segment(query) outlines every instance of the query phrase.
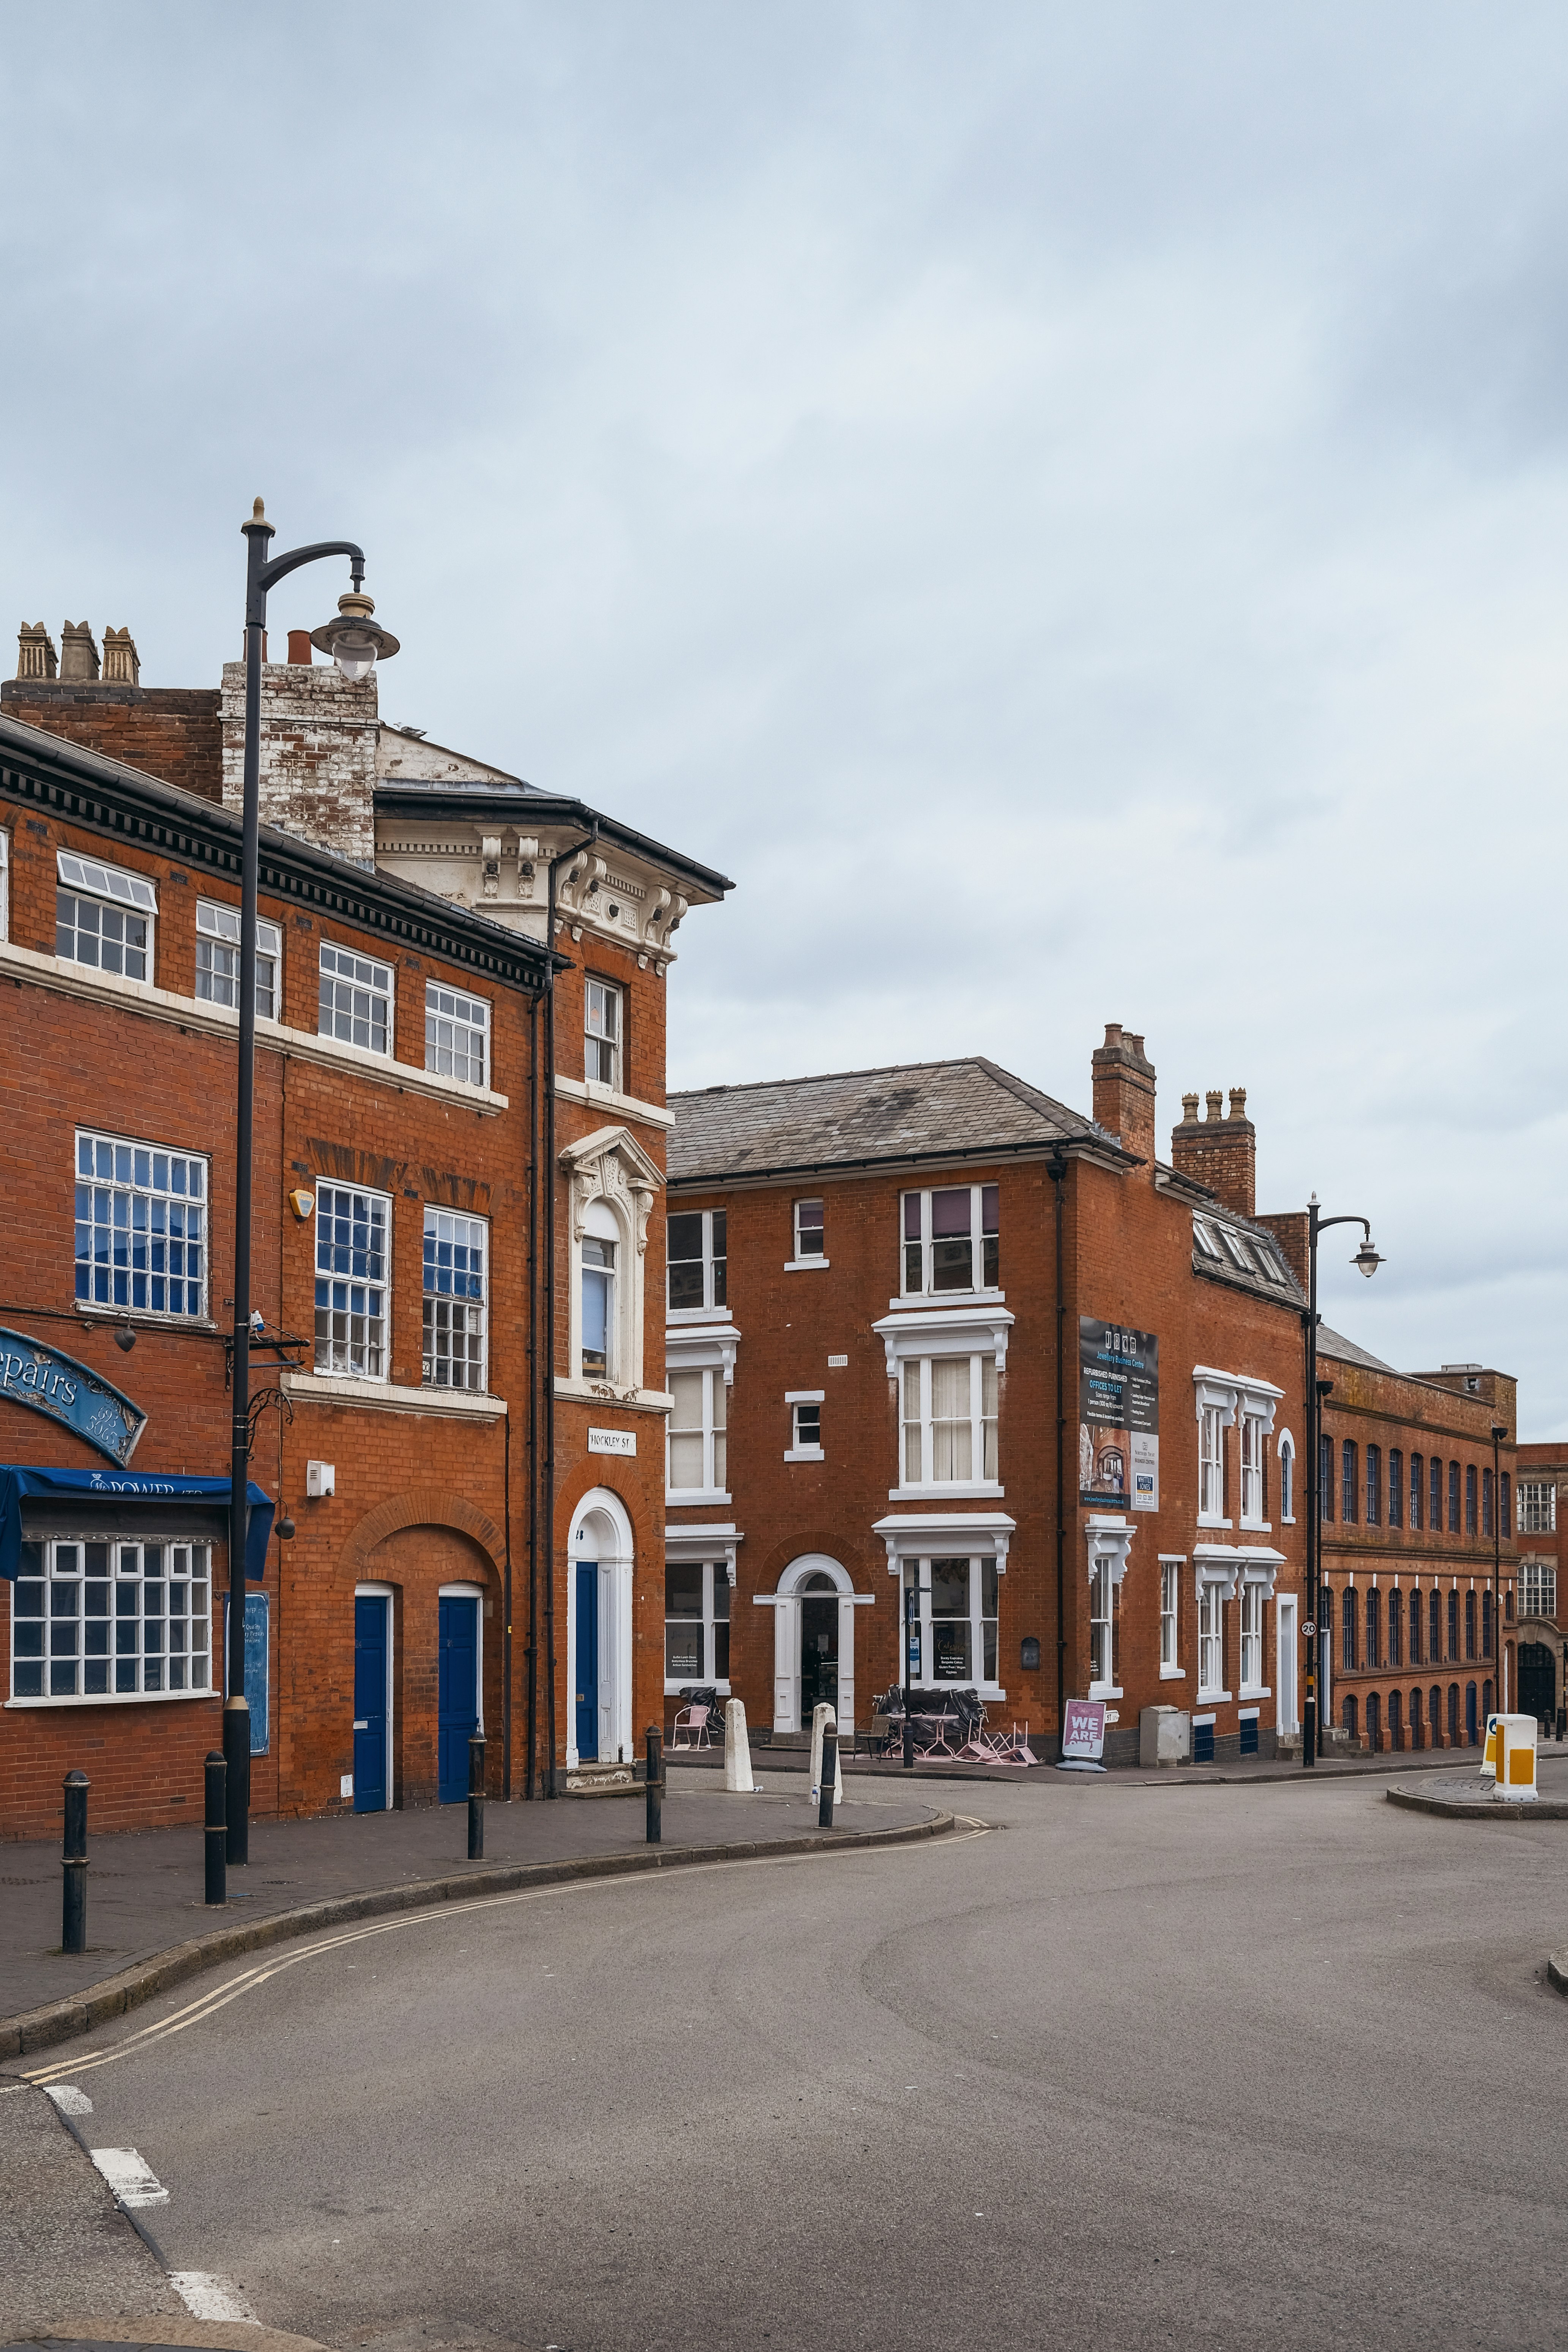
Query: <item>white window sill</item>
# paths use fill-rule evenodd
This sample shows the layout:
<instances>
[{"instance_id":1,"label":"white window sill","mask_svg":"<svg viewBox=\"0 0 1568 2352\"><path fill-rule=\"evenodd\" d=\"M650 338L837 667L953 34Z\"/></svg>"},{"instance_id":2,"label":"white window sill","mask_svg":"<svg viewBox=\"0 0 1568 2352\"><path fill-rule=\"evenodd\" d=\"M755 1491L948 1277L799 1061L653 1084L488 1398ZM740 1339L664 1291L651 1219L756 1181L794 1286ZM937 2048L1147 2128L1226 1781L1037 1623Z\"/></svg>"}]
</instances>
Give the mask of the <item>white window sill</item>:
<instances>
[{"instance_id":1,"label":"white window sill","mask_svg":"<svg viewBox=\"0 0 1568 2352\"><path fill-rule=\"evenodd\" d=\"M1233 1528L1233 1522L1230 1518L1208 1515L1199 1511L1195 1523L1199 1528L1215 1528L1228 1530Z\"/></svg>"},{"instance_id":2,"label":"white window sill","mask_svg":"<svg viewBox=\"0 0 1568 2352\"><path fill-rule=\"evenodd\" d=\"M1241 1531L1247 1532L1272 1532L1272 1523L1258 1519L1249 1518L1244 1517L1239 1523Z\"/></svg>"},{"instance_id":3,"label":"white window sill","mask_svg":"<svg viewBox=\"0 0 1568 2352\"><path fill-rule=\"evenodd\" d=\"M826 1256L811 1256L784 1262L783 1270L788 1272L822 1269L826 1270L831 1263Z\"/></svg>"},{"instance_id":4,"label":"white window sill","mask_svg":"<svg viewBox=\"0 0 1568 2352\"><path fill-rule=\"evenodd\" d=\"M13 1696L4 1703L8 1708L32 1710L114 1706L213 1700L220 1695L211 1687L202 1690L78 1695L53 1696Z\"/></svg>"},{"instance_id":5,"label":"white window sill","mask_svg":"<svg viewBox=\"0 0 1568 2352\"><path fill-rule=\"evenodd\" d=\"M664 1696L678 1696L682 1690L690 1687L710 1687L715 1689L722 1698L731 1696L731 1685L728 1679L717 1679L710 1685L704 1685L700 1675L672 1679L667 1676L664 1685ZM713 1741L714 1748L722 1748L723 1741L721 1737ZM666 1755L672 1751L666 1748Z\"/></svg>"},{"instance_id":6,"label":"white window sill","mask_svg":"<svg viewBox=\"0 0 1568 2352\"><path fill-rule=\"evenodd\" d=\"M79 965L7 942L0 942L0 970L68 995L137 1009L152 1018L195 1032L237 1039L239 1026L237 1009L174 993L149 983ZM319 1034L292 1030L273 1020L259 1017L255 1024L257 1047L280 1052L291 1058L361 1074L396 1089L473 1107L480 1115L498 1116L510 1108L508 1096L425 1071L422 1067Z\"/></svg>"},{"instance_id":7,"label":"white window sill","mask_svg":"<svg viewBox=\"0 0 1568 2352\"><path fill-rule=\"evenodd\" d=\"M667 1328L687 1328L690 1327L710 1323L729 1323L730 1310L726 1305L666 1310Z\"/></svg>"},{"instance_id":8,"label":"white window sill","mask_svg":"<svg viewBox=\"0 0 1568 2352\"><path fill-rule=\"evenodd\" d=\"M1005 1498L1005 1487L997 1482L976 1482L965 1484L904 1485L887 1491L889 1501L930 1501L1001 1499Z\"/></svg>"},{"instance_id":9,"label":"white window sill","mask_svg":"<svg viewBox=\"0 0 1568 2352\"><path fill-rule=\"evenodd\" d=\"M284 1371L281 1383L289 1396L301 1400L431 1416L493 1422L506 1412L507 1400L488 1393L451 1389L412 1387L350 1376Z\"/></svg>"},{"instance_id":10,"label":"white window sill","mask_svg":"<svg viewBox=\"0 0 1568 2352\"><path fill-rule=\"evenodd\" d=\"M889 1303L889 1313L925 1312L947 1307L991 1307L1005 1303L1005 1291L1000 1288L943 1291L910 1295L891 1298Z\"/></svg>"},{"instance_id":11,"label":"white window sill","mask_svg":"<svg viewBox=\"0 0 1568 2352\"><path fill-rule=\"evenodd\" d=\"M703 1507L712 1505L729 1505L732 1498L729 1492L721 1490L674 1490L666 1488L666 1507Z\"/></svg>"},{"instance_id":12,"label":"white window sill","mask_svg":"<svg viewBox=\"0 0 1568 2352\"><path fill-rule=\"evenodd\" d=\"M1159 1679L1163 1680L1187 1680L1187 1670L1183 1669L1178 1665L1163 1665L1159 1671Z\"/></svg>"},{"instance_id":13,"label":"white window sill","mask_svg":"<svg viewBox=\"0 0 1568 2352\"><path fill-rule=\"evenodd\" d=\"M821 1446L791 1448L785 1451L783 1457L786 1463L820 1462L825 1459L825 1451Z\"/></svg>"},{"instance_id":14,"label":"white window sill","mask_svg":"<svg viewBox=\"0 0 1568 2352\"><path fill-rule=\"evenodd\" d=\"M1281 1526L1292 1526L1296 1524L1295 1515L1288 1514L1282 1514L1281 1520Z\"/></svg>"},{"instance_id":15,"label":"white window sill","mask_svg":"<svg viewBox=\"0 0 1568 2352\"><path fill-rule=\"evenodd\" d=\"M209 1316L179 1315L135 1307L111 1306L100 1302L77 1299L71 1302L70 1311L85 1318L93 1318L122 1327L129 1317L138 1329L143 1327L174 1330L180 1329L216 1332L221 1328ZM270 1344L252 1334L252 1348Z\"/></svg>"},{"instance_id":16,"label":"white window sill","mask_svg":"<svg viewBox=\"0 0 1568 2352\"><path fill-rule=\"evenodd\" d=\"M1200 1689L1195 1695L1196 1704L1210 1706L1229 1702L1233 1696L1229 1691L1215 1689L1204 1690Z\"/></svg>"},{"instance_id":17,"label":"white window sill","mask_svg":"<svg viewBox=\"0 0 1568 2352\"><path fill-rule=\"evenodd\" d=\"M1091 1682L1089 1688L1088 1697L1092 1701L1110 1699L1118 1699L1125 1695L1123 1687L1102 1683Z\"/></svg>"},{"instance_id":18,"label":"white window sill","mask_svg":"<svg viewBox=\"0 0 1568 2352\"><path fill-rule=\"evenodd\" d=\"M553 1387L557 1399L584 1402L607 1411L642 1411L666 1415L672 1410L673 1398L667 1392L629 1387L623 1389L606 1382L558 1375Z\"/></svg>"},{"instance_id":19,"label":"white window sill","mask_svg":"<svg viewBox=\"0 0 1568 2352\"><path fill-rule=\"evenodd\" d=\"M1238 1698L1243 1701L1260 1701L1271 1697L1272 1694L1270 1686L1243 1685L1238 1687Z\"/></svg>"},{"instance_id":20,"label":"white window sill","mask_svg":"<svg viewBox=\"0 0 1568 2352\"><path fill-rule=\"evenodd\" d=\"M642 1099L626 1095L598 1081L582 1081L558 1075L553 1090L559 1097L617 1112L624 1118L667 1129L674 1129L676 1118L668 1109Z\"/></svg>"}]
</instances>

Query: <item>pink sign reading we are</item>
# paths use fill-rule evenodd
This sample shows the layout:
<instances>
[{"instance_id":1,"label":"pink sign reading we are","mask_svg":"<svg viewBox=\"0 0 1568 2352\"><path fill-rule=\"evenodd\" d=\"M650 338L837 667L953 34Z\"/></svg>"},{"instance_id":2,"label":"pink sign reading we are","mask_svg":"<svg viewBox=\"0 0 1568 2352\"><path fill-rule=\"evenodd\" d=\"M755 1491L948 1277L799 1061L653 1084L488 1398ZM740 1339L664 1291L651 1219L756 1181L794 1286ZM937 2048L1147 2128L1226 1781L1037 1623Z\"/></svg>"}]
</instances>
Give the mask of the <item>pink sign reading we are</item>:
<instances>
[{"instance_id":1,"label":"pink sign reading we are","mask_svg":"<svg viewBox=\"0 0 1568 2352\"><path fill-rule=\"evenodd\" d=\"M1064 1758L1099 1761L1103 1751L1105 1719L1105 1702L1098 1700L1069 1700L1066 1705L1061 1751Z\"/></svg>"}]
</instances>

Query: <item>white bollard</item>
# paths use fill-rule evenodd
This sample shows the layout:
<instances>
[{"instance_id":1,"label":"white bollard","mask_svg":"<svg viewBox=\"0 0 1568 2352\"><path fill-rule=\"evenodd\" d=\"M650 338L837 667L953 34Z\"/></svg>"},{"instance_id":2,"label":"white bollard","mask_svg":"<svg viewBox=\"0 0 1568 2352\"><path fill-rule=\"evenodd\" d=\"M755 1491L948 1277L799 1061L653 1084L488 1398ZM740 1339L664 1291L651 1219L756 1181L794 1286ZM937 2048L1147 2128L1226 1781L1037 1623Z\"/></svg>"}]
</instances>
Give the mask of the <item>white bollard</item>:
<instances>
[{"instance_id":1,"label":"white bollard","mask_svg":"<svg viewBox=\"0 0 1568 2352\"><path fill-rule=\"evenodd\" d=\"M725 1787L727 1791L747 1793L754 1791L744 1706L739 1699L731 1698L725 1706Z\"/></svg>"},{"instance_id":2,"label":"white bollard","mask_svg":"<svg viewBox=\"0 0 1568 2352\"><path fill-rule=\"evenodd\" d=\"M814 1801L819 1799L825 1726L833 1721L837 1731L835 1710L823 1701L815 1706L813 1715L810 1768L811 1797ZM835 1803L842 1802L843 1793L841 1748L836 1751Z\"/></svg>"},{"instance_id":3,"label":"white bollard","mask_svg":"<svg viewBox=\"0 0 1568 2352\"><path fill-rule=\"evenodd\" d=\"M1492 1793L1494 1801L1517 1803L1537 1801L1540 1796L1536 1783L1536 1754L1538 1725L1534 1717L1514 1715L1501 1715L1496 1717L1496 1779Z\"/></svg>"}]
</instances>

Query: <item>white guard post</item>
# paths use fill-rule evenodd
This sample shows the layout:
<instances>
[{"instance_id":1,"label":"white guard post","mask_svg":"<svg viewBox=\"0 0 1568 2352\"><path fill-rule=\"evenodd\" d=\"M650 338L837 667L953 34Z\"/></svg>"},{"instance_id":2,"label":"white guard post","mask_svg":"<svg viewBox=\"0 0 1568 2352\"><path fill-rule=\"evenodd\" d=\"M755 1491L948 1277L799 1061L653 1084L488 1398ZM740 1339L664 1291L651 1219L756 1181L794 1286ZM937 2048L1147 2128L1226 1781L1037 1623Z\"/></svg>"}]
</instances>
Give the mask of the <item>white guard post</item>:
<instances>
[{"instance_id":1,"label":"white guard post","mask_svg":"<svg viewBox=\"0 0 1568 2352\"><path fill-rule=\"evenodd\" d=\"M834 1709L824 1701L814 1706L812 1729L810 1771L812 1801L817 1801L820 1795L825 1727L831 1722L837 1727ZM836 1774L834 1792L836 1804L842 1801L843 1791L841 1754L836 1748Z\"/></svg>"},{"instance_id":2,"label":"white guard post","mask_svg":"<svg viewBox=\"0 0 1568 2352\"><path fill-rule=\"evenodd\" d=\"M739 1699L731 1698L725 1706L725 1788L728 1792L752 1793L753 1786L744 1705Z\"/></svg>"},{"instance_id":3,"label":"white guard post","mask_svg":"<svg viewBox=\"0 0 1568 2352\"><path fill-rule=\"evenodd\" d=\"M1536 1781L1536 1762L1538 1725L1534 1717L1510 1714L1497 1717L1497 1748L1494 1801L1517 1803L1539 1801Z\"/></svg>"}]
</instances>

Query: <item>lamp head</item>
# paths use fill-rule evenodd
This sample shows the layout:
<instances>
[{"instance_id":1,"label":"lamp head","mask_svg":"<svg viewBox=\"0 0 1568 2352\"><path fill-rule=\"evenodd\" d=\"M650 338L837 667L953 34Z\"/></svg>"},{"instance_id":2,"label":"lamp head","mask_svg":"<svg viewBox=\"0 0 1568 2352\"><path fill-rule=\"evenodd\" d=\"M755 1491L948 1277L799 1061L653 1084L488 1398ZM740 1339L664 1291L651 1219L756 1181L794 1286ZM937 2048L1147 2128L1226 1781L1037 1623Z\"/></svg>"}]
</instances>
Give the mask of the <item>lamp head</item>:
<instances>
[{"instance_id":1,"label":"lamp head","mask_svg":"<svg viewBox=\"0 0 1568 2352\"><path fill-rule=\"evenodd\" d=\"M116 1346L123 1352L129 1354L136 1346L136 1334L128 1318L125 1325L114 1334Z\"/></svg>"},{"instance_id":2,"label":"lamp head","mask_svg":"<svg viewBox=\"0 0 1568 2352\"><path fill-rule=\"evenodd\" d=\"M1384 1260L1373 1245L1370 1234L1366 1234L1352 1262L1365 1278L1370 1279Z\"/></svg>"},{"instance_id":3,"label":"lamp head","mask_svg":"<svg viewBox=\"0 0 1568 2352\"><path fill-rule=\"evenodd\" d=\"M338 616L310 633L310 644L332 658L343 677L355 683L368 677L377 658L390 658L399 651L399 640L374 623L374 600L356 588L340 597Z\"/></svg>"}]
</instances>

